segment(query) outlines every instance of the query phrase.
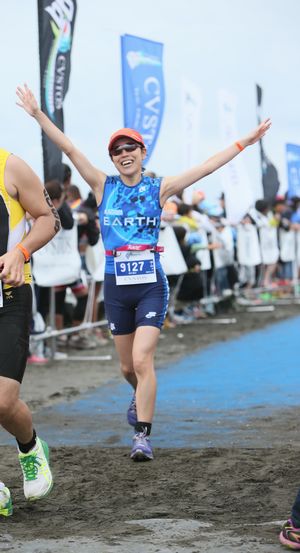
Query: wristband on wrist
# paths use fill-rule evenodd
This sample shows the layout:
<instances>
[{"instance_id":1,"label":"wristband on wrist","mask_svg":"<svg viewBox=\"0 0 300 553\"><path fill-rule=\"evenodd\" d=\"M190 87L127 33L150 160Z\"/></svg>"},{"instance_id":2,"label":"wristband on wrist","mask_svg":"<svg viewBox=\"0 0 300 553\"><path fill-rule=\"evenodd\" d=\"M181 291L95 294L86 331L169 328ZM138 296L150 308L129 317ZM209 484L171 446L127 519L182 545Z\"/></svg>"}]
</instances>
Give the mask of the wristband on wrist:
<instances>
[{"instance_id":1,"label":"wristband on wrist","mask_svg":"<svg viewBox=\"0 0 300 553\"><path fill-rule=\"evenodd\" d=\"M20 243L19 243L15 245L22 253L24 257L25 262L28 262L30 259L30 255L26 247L25 247Z\"/></svg>"},{"instance_id":2,"label":"wristband on wrist","mask_svg":"<svg viewBox=\"0 0 300 553\"><path fill-rule=\"evenodd\" d=\"M240 152L244 150L244 148L240 143L236 141L235 144L239 150Z\"/></svg>"}]
</instances>

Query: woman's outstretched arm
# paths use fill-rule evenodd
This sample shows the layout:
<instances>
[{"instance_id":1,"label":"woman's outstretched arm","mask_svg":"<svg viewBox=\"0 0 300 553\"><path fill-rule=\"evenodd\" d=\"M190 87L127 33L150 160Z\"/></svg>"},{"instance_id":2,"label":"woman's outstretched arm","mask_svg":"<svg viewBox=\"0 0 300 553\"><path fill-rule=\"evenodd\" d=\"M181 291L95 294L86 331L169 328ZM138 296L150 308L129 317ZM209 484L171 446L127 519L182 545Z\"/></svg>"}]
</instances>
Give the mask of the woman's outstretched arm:
<instances>
[{"instance_id":1,"label":"woman's outstretched arm","mask_svg":"<svg viewBox=\"0 0 300 553\"><path fill-rule=\"evenodd\" d=\"M21 107L31 116L37 121L41 128L49 138L62 152L66 154L83 178L92 189L95 194L98 198L101 193L106 176L104 173L93 166L80 150L78 150L67 136L42 112L34 95L25 83L24 87L18 86L16 92L19 99L17 105Z\"/></svg>"},{"instance_id":2,"label":"woman's outstretched arm","mask_svg":"<svg viewBox=\"0 0 300 553\"><path fill-rule=\"evenodd\" d=\"M245 148L259 141L265 134L271 126L271 119L266 119L246 136L228 147L224 150L219 152L201 164L192 168L177 176L171 177L165 177L162 182L161 193L161 205L163 205L170 196L181 192L186 188L206 176L212 173L230 161L240 153Z\"/></svg>"}]
</instances>

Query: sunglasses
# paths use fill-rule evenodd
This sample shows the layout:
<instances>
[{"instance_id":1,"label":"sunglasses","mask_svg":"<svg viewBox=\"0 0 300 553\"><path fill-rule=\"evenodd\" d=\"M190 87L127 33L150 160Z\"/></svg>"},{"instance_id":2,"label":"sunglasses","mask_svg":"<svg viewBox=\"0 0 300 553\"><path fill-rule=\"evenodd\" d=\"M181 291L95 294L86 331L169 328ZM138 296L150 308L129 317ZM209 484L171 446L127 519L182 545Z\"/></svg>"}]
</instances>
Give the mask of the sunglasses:
<instances>
[{"instance_id":1,"label":"sunglasses","mask_svg":"<svg viewBox=\"0 0 300 553\"><path fill-rule=\"evenodd\" d=\"M141 148L142 147L140 144L136 143L125 143L110 150L110 154L113 156L117 156L121 154L123 151L128 152L132 152L136 150L137 148Z\"/></svg>"}]
</instances>

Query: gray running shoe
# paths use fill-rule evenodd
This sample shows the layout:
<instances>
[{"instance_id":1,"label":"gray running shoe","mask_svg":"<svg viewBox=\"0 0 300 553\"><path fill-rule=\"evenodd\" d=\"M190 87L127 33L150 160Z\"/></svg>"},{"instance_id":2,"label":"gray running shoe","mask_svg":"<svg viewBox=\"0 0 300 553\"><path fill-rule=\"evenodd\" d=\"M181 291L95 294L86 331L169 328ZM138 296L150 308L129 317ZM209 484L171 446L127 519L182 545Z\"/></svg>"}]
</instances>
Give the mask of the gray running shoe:
<instances>
[{"instance_id":1,"label":"gray running shoe","mask_svg":"<svg viewBox=\"0 0 300 553\"><path fill-rule=\"evenodd\" d=\"M96 342L92 337L82 334L84 335L76 335L72 336L69 340L69 345L74 348L80 350L84 350L95 349L97 346Z\"/></svg>"},{"instance_id":2,"label":"gray running shoe","mask_svg":"<svg viewBox=\"0 0 300 553\"><path fill-rule=\"evenodd\" d=\"M142 432L134 435L133 440L133 445L130 457L135 461L144 461L153 460L154 457L149 437L144 433L146 432Z\"/></svg>"}]
</instances>

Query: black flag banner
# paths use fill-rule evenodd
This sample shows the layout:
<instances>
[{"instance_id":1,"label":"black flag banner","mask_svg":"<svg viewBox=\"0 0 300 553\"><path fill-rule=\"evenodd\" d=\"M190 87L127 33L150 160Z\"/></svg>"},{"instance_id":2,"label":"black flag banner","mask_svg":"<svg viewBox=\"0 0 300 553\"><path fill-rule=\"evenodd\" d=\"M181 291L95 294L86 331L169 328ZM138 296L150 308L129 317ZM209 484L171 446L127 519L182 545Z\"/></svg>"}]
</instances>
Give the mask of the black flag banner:
<instances>
[{"instance_id":1,"label":"black flag banner","mask_svg":"<svg viewBox=\"0 0 300 553\"><path fill-rule=\"evenodd\" d=\"M77 5L75 0L38 0L39 47L40 61L41 96L41 109L53 122L57 127L64 131L63 105L64 99L68 90L71 65L71 51ZM42 131L43 160L44 164L44 176L45 182L54 178L62 179L62 153L49 139Z\"/></svg>"},{"instance_id":2,"label":"black flag banner","mask_svg":"<svg viewBox=\"0 0 300 553\"><path fill-rule=\"evenodd\" d=\"M262 182L264 197L266 200L270 201L274 200L278 192L280 185L277 168L271 162L267 156L264 149L262 139L260 139L260 151L262 174ZM257 116L258 124L260 124L262 120L261 113L263 92L262 88L258 85L256 85L257 101Z\"/></svg>"}]
</instances>

